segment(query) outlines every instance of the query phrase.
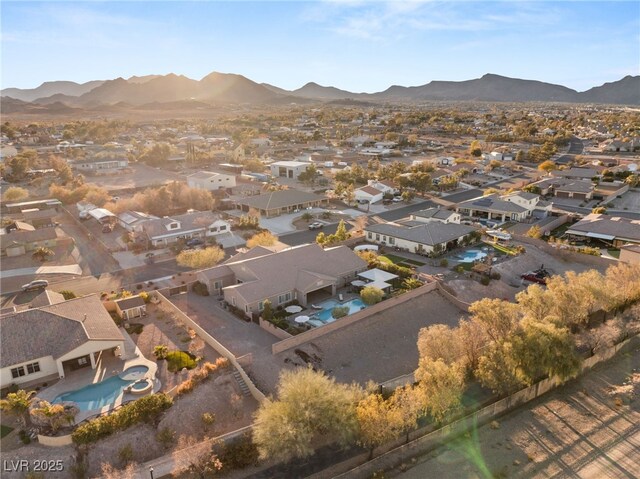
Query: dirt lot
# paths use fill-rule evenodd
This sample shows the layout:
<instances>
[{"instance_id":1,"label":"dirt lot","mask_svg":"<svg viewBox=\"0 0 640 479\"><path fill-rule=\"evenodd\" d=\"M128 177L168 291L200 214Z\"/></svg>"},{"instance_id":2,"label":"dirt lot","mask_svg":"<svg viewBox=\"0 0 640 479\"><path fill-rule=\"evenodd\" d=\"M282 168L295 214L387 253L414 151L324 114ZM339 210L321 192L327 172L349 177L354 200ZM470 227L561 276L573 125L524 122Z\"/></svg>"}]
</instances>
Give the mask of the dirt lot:
<instances>
[{"instance_id":1,"label":"dirt lot","mask_svg":"<svg viewBox=\"0 0 640 479\"><path fill-rule=\"evenodd\" d=\"M420 329L431 324L445 323L455 327L463 313L436 292L431 292L326 335L300 347L301 354L293 350L275 356L281 364L305 366L305 358L309 357L313 366L322 369L342 382L356 381L364 385L370 379L380 383L405 374L412 373L417 367L418 362L417 337Z\"/></svg>"},{"instance_id":2,"label":"dirt lot","mask_svg":"<svg viewBox=\"0 0 640 479\"><path fill-rule=\"evenodd\" d=\"M118 172L110 175L100 175L98 176L86 175L86 183L94 183L99 185L110 191L160 185L173 181L184 181L185 179L183 175L140 164L141 165L131 165L127 170Z\"/></svg>"},{"instance_id":3,"label":"dirt lot","mask_svg":"<svg viewBox=\"0 0 640 479\"><path fill-rule=\"evenodd\" d=\"M635 478L640 474L640 362L640 341L636 340L611 361L599 365L586 375L489 425L483 426L466 437L458 439L419 459L417 465L404 473L396 473L386 476L419 479L426 477L463 478L512 477L549 477L611 478Z\"/></svg>"}]
</instances>

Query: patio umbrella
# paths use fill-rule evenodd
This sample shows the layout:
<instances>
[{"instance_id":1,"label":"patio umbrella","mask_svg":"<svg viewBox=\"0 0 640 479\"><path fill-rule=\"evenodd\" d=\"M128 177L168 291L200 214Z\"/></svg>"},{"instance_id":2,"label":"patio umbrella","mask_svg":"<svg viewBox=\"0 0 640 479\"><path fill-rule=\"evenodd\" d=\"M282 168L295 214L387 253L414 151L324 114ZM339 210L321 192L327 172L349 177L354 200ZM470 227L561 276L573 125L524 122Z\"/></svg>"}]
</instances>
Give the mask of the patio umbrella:
<instances>
[{"instance_id":1,"label":"patio umbrella","mask_svg":"<svg viewBox=\"0 0 640 479\"><path fill-rule=\"evenodd\" d=\"M302 311L303 309L303 308L297 305L290 305L292 306L287 306L285 309L286 312L291 313L297 313Z\"/></svg>"},{"instance_id":2,"label":"patio umbrella","mask_svg":"<svg viewBox=\"0 0 640 479\"><path fill-rule=\"evenodd\" d=\"M295 322L301 324L305 323L311 319L308 316L304 315L303 315L295 318Z\"/></svg>"}]
</instances>

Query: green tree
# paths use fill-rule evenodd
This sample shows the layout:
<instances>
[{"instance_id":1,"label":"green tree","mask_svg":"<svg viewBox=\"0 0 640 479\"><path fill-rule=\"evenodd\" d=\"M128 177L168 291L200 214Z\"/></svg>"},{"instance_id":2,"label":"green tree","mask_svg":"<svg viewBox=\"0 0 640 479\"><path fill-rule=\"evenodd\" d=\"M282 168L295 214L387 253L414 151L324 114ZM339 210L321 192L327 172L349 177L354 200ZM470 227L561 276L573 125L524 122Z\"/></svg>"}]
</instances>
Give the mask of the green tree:
<instances>
[{"instance_id":1,"label":"green tree","mask_svg":"<svg viewBox=\"0 0 640 479\"><path fill-rule=\"evenodd\" d=\"M482 149L479 141L475 140L473 140L469 148L469 152L472 156L476 157L480 157L482 154Z\"/></svg>"},{"instance_id":2,"label":"green tree","mask_svg":"<svg viewBox=\"0 0 640 479\"><path fill-rule=\"evenodd\" d=\"M54 434L61 426L73 424L75 416L79 411L79 409L72 407L66 407L61 404L53 404L53 405L46 401L39 401L37 405L31 409L31 414L36 418L48 425L53 430Z\"/></svg>"},{"instance_id":3,"label":"green tree","mask_svg":"<svg viewBox=\"0 0 640 479\"><path fill-rule=\"evenodd\" d=\"M356 411L356 406L364 394L360 387L336 383L334 379L308 368L301 368L294 371L282 371L277 387L277 398L267 398L261 404L255 416L256 421L252 435L262 458L285 461L295 457L302 458L314 454L314 446L321 439L338 441L342 444L347 444L355 437L358 425Z\"/></svg>"},{"instance_id":4,"label":"green tree","mask_svg":"<svg viewBox=\"0 0 640 479\"><path fill-rule=\"evenodd\" d=\"M406 435L406 442L409 442L409 435L410 431L416 428L418 419L425 413L426 406L424 393L420 387L416 387L411 384L406 386L397 388L389 399L391 408L399 413L399 432Z\"/></svg>"},{"instance_id":5,"label":"green tree","mask_svg":"<svg viewBox=\"0 0 640 479\"><path fill-rule=\"evenodd\" d=\"M316 243L322 246L326 244L327 242L327 238L325 234L326 233L321 232L317 234L316 239Z\"/></svg>"},{"instance_id":6,"label":"green tree","mask_svg":"<svg viewBox=\"0 0 640 479\"><path fill-rule=\"evenodd\" d=\"M379 288L372 286L366 286L361 290L360 295L363 302L367 305L373 305L378 303L382 300L384 296L384 292Z\"/></svg>"},{"instance_id":7,"label":"green tree","mask_svg":"<svg viewBox=\"0 0 640 479\"><path fill-rule=\"evenodd\" d=\"M446 325L442 324L436 324L421 329L419 333L417 345L418 347L420 358L427 358L431 360L436 360L441 359L447 364L451 364L461 359L462 355L460 337L459 339L457 329L453 329Z\"/></svg>"},{"instance_id":8,"label":"green tree","mask_svg":"<svg viewBox=\"0 0 640 479\"><path fill-rule=\"evenodd\" d=\"M268 231L263 231L256 234L247 240L246 245L249 248L253 248L257 246L273 246L277 241L277 237Z\"/></svg>"},{"instance_id":9,"label":"green tree","mask_svg":"<svg viewBox=\"0 0 640 479\"><path fill-rule=\"evenodd\" d=\"M313 213L312 215L309 211L305 212L301 215L301 219L302 219L308 223L310 221L314 218Z\"/></svg>"},{"instance_id":10,"label":"green tree","mask_svg":"<svg viewBox=\"0 0 640 479\"><path fill-rule=\"evenodd\" d=\"M606 214L606 208L602 206L598 206L600 207L595 207L592 209L592 213L595 214Z\"/></svg>"},{"instance_id":11,"label":"green tree","mask_svg":"<svg viewBox=\"0 0 640 479\"><path fill-rule=\"evenodd\" d=\"M77 297L75 293L73 291L67 290L63 290L59 292L61 293L66 301L67 300L73 299Z\"/></svg>"},{"instance_id":12,"label":"green tree","mask_svg":"<svg viewBox=\"0 0 640 479\"><path fill-rule=\"evenodd\" d=\"M405 190L402 194L401 196L403 201L406 203L410 203L415 197L415 193L414 192L409 190Z\"/></svg>"},{"instance_id":13,"label":"green tree","mask_svg":"<svg viewBox=\"0 0 640 479\"><path fill-rule=\"evenodd\" d=\"M441 359L433 360L425 357L420 359L418 367L415 373L416 379L423 394L425 408L436 421L441 422L449 415L460 407L461 403L462 394L465 388L464 370L460 363L455 363L448 365Z\"/></svg>"},{"instance_id":14,"label":"green tree","mask_svg":"<svg viewBox=\"0 0 640 479\"><path fill-rule=\"evenodd\" d=\"M484 355L480 357L475 375L482 385L489 388L496 393L503 394L514 392L526 384L526 380L519 369L517 360L514 353L512 344L507 341L502 342L493 342L487 348Z\"/></svg>"},{"instance_id":15,"label":"green tree","mask_svg":"<svg viewBox=\"0 0 640 479\"><path fill-rule=\"evenodd\" d=\"M216 246L210 247L200 250L184 250L177 255L176 260L179 265L189 267L195 269L200 269L214 266L224 259L225 254L224 251Z\"/></svg>"},{"instance_id":16,"label":"green tree","mask_svg":"<svg viewBox=\"0 0 640 479\"><path fill-rule=\"evenodd\" d=\"M468 308L471 315L471 320L477 323L483 330L490 340L498 342L504 341L515 328L519 320L521 313L520 309L517 304L497 299L486 298L475 302Z\"/></svg>"},{"instance_id":17,"label":"green tree","mask_svg":"<svg viewBox=\"0 0 640 479\"><path fill-rule=\"evenodd\" d=\"M385 400L380 394L370 394L360 401L356 407L356 411L358 423L359 435L358 442L363 446L369 449L369 459L372 458L374 449L378 446L390 441L398 436L402 426L402 417L398 408L392 407L390 401Z\"/></svg>"},{"instance_id":18,"label":"green tree","mask_svg":"<svg viewBox=\"0 0 640 479\"><path fill-rule=\"evenodd\" d=\"M542 171L546 173L549 173L554 170L557 169L556 163L550 160L547 160L538 165L538 170Z\"/></svg>"},{"instance_id":19,"label":"green tree","mask_svg":"<svg viewBox=\"0 0 640 479\"><path fill-rule=\"evenodd\" d=\"M336 242L339 242L344 241L350 237L350 235L347 231L346 226L344 220L340 220L335 234Z\"/></svg>"},{"instance_id":20,"label":"green tree","mask_svg":"<svg viewBox=\"0 0 640 479\"><path fill-rule=\"evenodd\" d=\"M269 321L273 318L273 310L272 306L271 301L267 299L263 302L263 306L262 317L264 320Z\"/></svg>"},{"instance_id":21,"label":"green tree","mask_svg":"<svg viewBox=\"0 0 640 479\"><path fill-rule=\"evenodd\" d=\"M531 237L529 238L540 239L542 236L542 232L541 228L537 225L533 225L526 233L526 236Z\"/></svg>"},{"instance_id":22,"label":"green tree","mask_svg":"<svg viewBox=\"0 0 640 479\"><path fill-rule=\"evenodd\" d=\"M29 193L26 189L19 187L8 187L2 196L3 201L8 202L14 202L21 201L29 197Z\"/></svg>"},{"instance_id":23,"label":"green tree","mask_svg":"<svg viewBox=\"0 0 640 479\"><path fill-rule=\"evenodd\" d=\"M25 427L29 427L31 424L29 413L29 408L33 400L36 393L35 391L18 390L17 392L7 394L6 399L0 400L0 410L18 417L23 423Z\"/></svg>"}]
</instances>

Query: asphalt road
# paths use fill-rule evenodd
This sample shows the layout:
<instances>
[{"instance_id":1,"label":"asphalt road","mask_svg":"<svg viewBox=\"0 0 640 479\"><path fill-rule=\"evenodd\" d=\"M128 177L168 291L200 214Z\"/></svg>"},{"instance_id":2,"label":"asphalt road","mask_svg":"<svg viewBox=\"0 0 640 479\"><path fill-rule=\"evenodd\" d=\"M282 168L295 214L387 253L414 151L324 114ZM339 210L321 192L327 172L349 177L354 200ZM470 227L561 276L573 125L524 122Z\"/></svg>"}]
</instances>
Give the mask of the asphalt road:
<instances>
[{"instance_id":1,"label":"asphalt road","mask_svg":"<svg viewBox=\"0 0 640 479\"><path fill-rule=\"evenodd\" d=\"M570 144L567 153L562 155L556 159L556 163L561 164L566 164L572 162L574 159L574 155L578 155L583 153L584 147L583 141L577 137L573 136L570 140Z\"/></svg>"}]
</instances>

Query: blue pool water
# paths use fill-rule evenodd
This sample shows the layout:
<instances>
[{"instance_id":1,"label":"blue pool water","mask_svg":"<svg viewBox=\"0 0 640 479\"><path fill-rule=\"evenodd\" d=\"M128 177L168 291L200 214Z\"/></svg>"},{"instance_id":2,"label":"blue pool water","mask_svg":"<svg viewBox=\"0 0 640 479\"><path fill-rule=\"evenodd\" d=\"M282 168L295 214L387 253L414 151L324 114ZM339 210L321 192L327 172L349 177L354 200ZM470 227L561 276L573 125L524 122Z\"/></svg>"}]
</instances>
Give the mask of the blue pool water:
<instances>
[{"instance_id":1,"label":"blue pool water","mask_svg":"<svg viewBox=\"0 0 640 479\"><path fill-rule=\"evenodd\" d=\"M113 404L127 386L134 381L121 379L119 376L114 376L100 382L86 386L77 390L61 394L54 399L51 403L58 403L64 401L74 401L81 411L88 411L102 408L102 407Z\"/></svg>"},{"instance_id":2,"label":"blue pool water","mask_svg":"<svg viewBox=\"0 0 640 479\"><path fill-rule=\"evenodd\" d=\"M333 322L335 319L332 315L332 310L337 306L349 306L349 315L366 308L365 302L358 298L353 299L342 304L335 300L329 300L319 304L324 309L317 313L312 316L313 319L317 319L325 323Z\"/></svg>"},{"instance_id":3,"label":"blue pool water","mask_svg":"<svg viewBox=\"0 0 640 479\"><path fill-rule=\"evenodd\" d=\"M474 249L470 249L459 255L455 257L459 262L466 263L470 263L476 260L482 259L487 256L487 253L483 251Z\"/></svg>"}]
</instances>

